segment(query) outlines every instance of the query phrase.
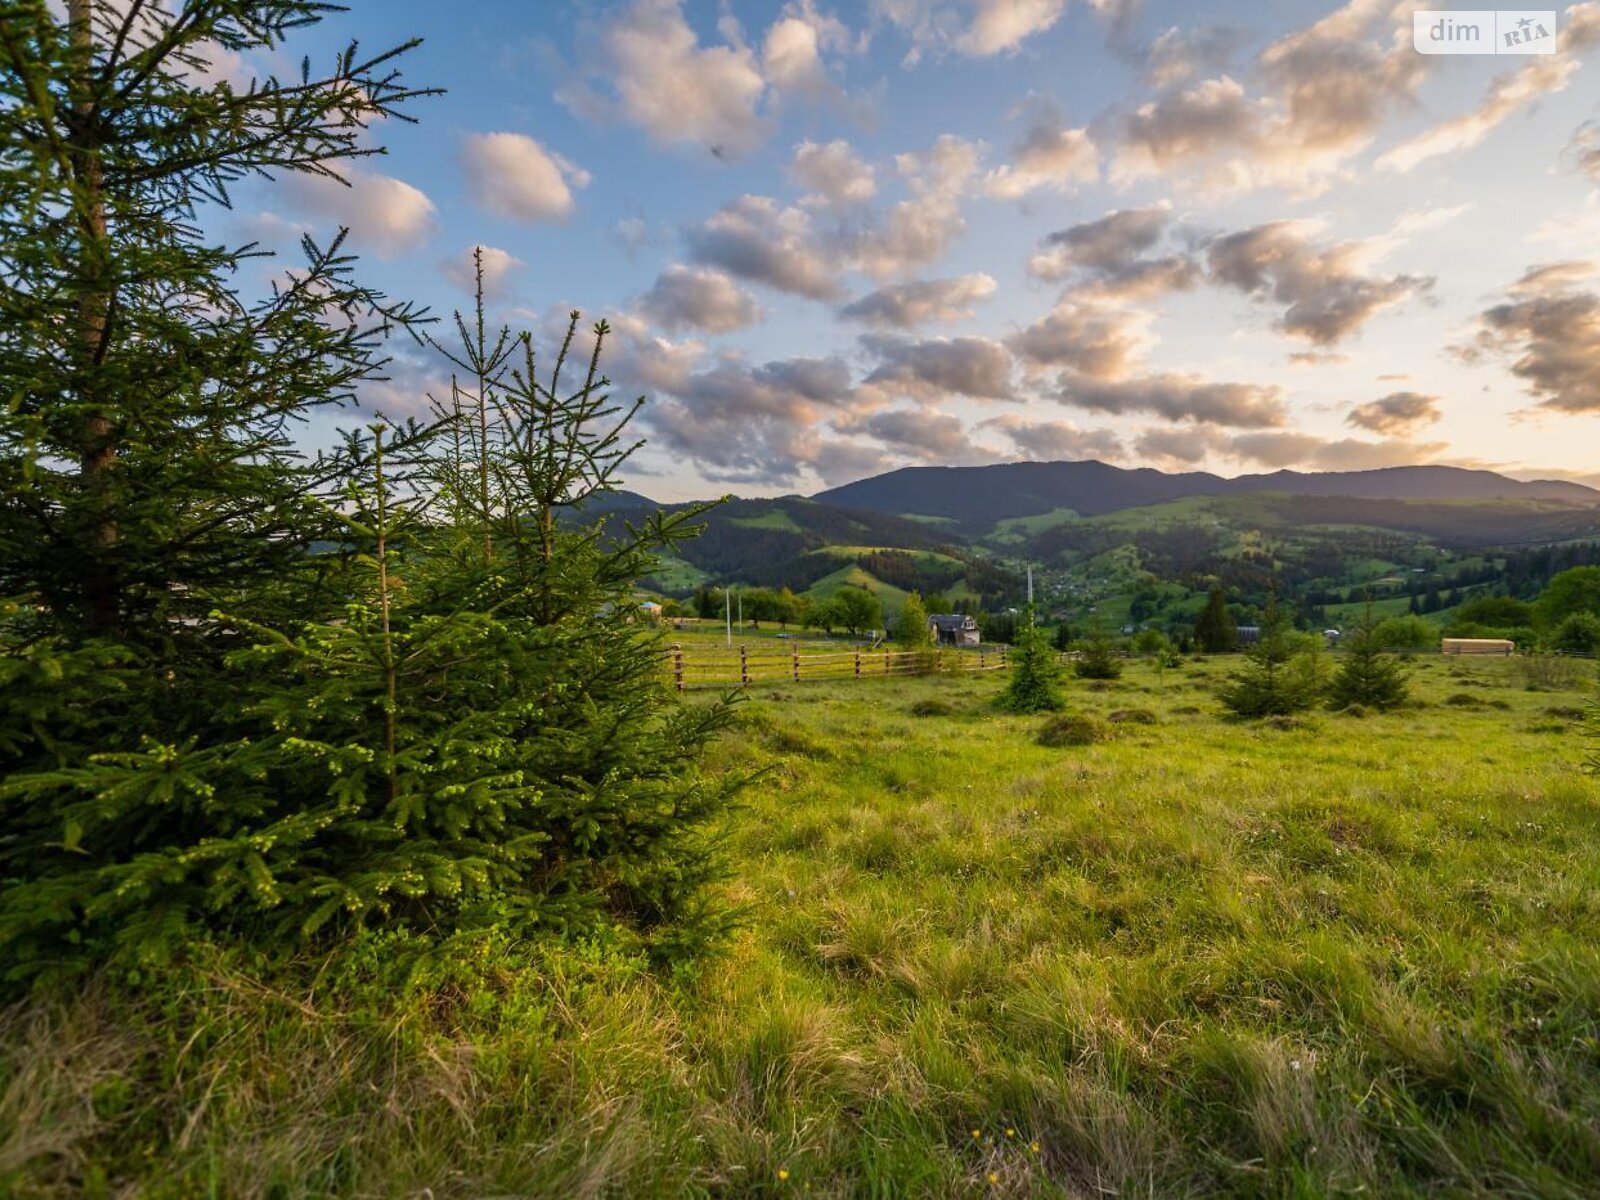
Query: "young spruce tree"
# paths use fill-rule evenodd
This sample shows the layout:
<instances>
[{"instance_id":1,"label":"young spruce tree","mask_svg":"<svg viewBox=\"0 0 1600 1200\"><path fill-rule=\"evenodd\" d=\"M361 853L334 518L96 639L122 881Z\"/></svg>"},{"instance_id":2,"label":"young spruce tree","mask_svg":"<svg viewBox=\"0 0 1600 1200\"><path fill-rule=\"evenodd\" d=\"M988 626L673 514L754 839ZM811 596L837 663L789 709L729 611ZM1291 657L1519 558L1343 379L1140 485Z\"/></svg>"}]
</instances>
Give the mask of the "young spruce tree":
<instances>
[{"instance_id":1,"label":"young spruce tree","mask_svg":"<svg viewBox=\"0 0 1600 1200\"><path fill-rule=\"evenodd\" d=\"M1320 681L1315 673L1294 669L1297 649L1293 632L1273 597L1269 598L1261 623L1259 640L1249 648L1243 667L1222 690L1221 697L1230 712L1243 717L1260 717L1289 715L1309 709L1318 699Z\"/></svg>"},{"instance_id":2,"label":"young spruce tree","mask_svg":"<svg viewBox=\"0 0 1600 1200\"><path fill-rule=\"evenodd\" d=\"M1029 606L1019 624L1010 662L1011 676L1006 689L998 699L999 706L1012 712L1023 713L1056 712L1062 710L1066 703L1061 687L1061 672L1057 655L1044 631L1035 624L1033 608Z\"/></svg>"},{"instance_id":3,"label":"young spruce tree","mask_svg":"<svg viewBox=\"0 0 1600 1200\"><path fill-rule=\"evenodd\" d=\"M459 323L466 380L430 427L373 428L309 462L291 440L297 422L381 372L383 337L418 315L355 283L340 244L304 244L307 262L257 305L232 290L247 250L212 246L201 233L201 204L226 202L229 185L252 174L327 173L368 150L361 128L412 99L382 56L340 53L330 74L236 86L207 73L208 55L277 50L286 31L315 23L329 6L309 0L196 0L181 7L71 0L61 23L44 0L24 0L0 22L6 103L0 106L0 235L9 269L0 280L0 367L14 383L0 417L0 913L0 977L14 985L104 962L160 959L200 936L244 937L272 953L376 924L438 938L492 928L515 935L610 926L663 951L697 943L715 924L700 887L716 867L705 824L722 809L728 790L695 774L694 755L728 710L677 706L663 687L653 635L631 620L632 584L662 547L693 532L693 510L655 519L617 539L561 517L615 483L634 406L615 407L598 368L605 327L597 327L576 384L562 382L578 321L540 378L530 340Z\"/></svg>"},{"instance_id":4,"label":"young spruce tree","mask_svg":"<svg viewBox=\"0 0 1600 1200\"><path fill-rule=\"evenodd\" d=\"M229 56L276 55L289 31L316 23L329 6L310 0L207 0L178 5L90 0L16 0L0 23L0 374L7 382L0 408L0 796L6 835L0 842L0 964L13 976L92 956L87 932L122 886L121 873L154 849L199 846L229 822L230 799L187 770L186 754L214 742L235 707L236 689L219 668L238 635L209 615L219 605L277 624L319 617L347 591L348 555L306 553L314 543L337 544L340 526L324 500L347 466L337 454L307 460L292 437L312 410L342 403L384 368L383 338L419 315L356 281L342 232L325 245L303 240L303 264L254 302L235 289L255 249L215 244L203 230L241 180L291 174L337 178L340 168L372 152L363 131L381 118L402 119L418 92L403 85L393 63L409 46L365 57L351 44L325 72L231 82L211 68ZM165 780L148 792L119 791L103 772L138 760L164 763ZM160 885L146 892L146 916L157 926L184 905L166 906ZM77 886L86 872L108 871L89 892Z\"/></svg>"},{"instance_id":5,"label":"young spruce tree","mask_svg":"<svg viewBox=\"0 0 1600 1200\"><path fill-rule=\"evenodd\" d=\"M1224 592L1220 585L1215 585L1209 592L1206 605L1197 619L1194 631L1194 641L1203 653L1222 653L1237 649L1239 642L1237 625L1228 609Z\"/></svg>"},{"instance_id":6,"label":"young spruce tree","mask_svg":"<svg viewBox=\"0 0 1600 1200\"><path fill-rule=\"evenodd\" d=\"M1357 705L1382 711L1397 707L1405 702L1409 691L1405 667L1396 656L1386 651L1375 634L1378 623L1369 600L1364 607L1362 616L1347 641L1345 654L1330 684L1328 702L1331 708L1342 709Z\"/></svg>"}]
</instances>

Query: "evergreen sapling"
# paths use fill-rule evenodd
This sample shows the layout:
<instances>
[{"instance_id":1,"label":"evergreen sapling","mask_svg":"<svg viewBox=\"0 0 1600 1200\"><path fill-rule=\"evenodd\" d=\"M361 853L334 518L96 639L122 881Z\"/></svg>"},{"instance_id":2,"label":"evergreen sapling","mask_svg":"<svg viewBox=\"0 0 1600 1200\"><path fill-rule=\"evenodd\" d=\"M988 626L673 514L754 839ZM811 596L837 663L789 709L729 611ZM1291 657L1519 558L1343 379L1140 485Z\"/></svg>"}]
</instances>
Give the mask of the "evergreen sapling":
<instances>
[{"instance_id":1,"label":"evergreen sapling","mask_svg":"<svg viewBox=\"0 0 1600 1200\"><path fill-rule=\"evenodd\" d=\"M1396 656L1387 652L1376 634L1378 622L1369 599L1364 607L1362 617L1347 640L1342 660L1332 679L1329 690L1329 706L1339 710L1357 705L1381 711L1396 708L1405 702L1409 691L1406 668Z\"/></svg>"},{"instance_id":2,"label":"evergreen sapling","mask_svg":"<svg viewBox=\"0 0 1600 1200\"><path fill-rule=\"evenodd\" d=\"M1010 659L1011 677L997 703L1006 710L1020 713L1058 712L1067 704L1060 683L1061 672L1057 656L1043 630L1035 624L1033 609L1029 605L1019 625Z\"/></svg>"},{"instance_id":3,"label":"evergreen sapling","mask_svg":"<svg viewBox=\"0 0 1600 1200\"><path fill-rule=\"evenodd\" d=\"M1274 598L1269 598L1261 623L1259 640L1249 648L1242 668L1221 691L1222 702L1235 715L1249 718L1290 715L1310 708L1318 698L1320 683L1316 672L1296 668L1295 660L1299 652L1294 635Z\"/></svg>"}]
</instances>

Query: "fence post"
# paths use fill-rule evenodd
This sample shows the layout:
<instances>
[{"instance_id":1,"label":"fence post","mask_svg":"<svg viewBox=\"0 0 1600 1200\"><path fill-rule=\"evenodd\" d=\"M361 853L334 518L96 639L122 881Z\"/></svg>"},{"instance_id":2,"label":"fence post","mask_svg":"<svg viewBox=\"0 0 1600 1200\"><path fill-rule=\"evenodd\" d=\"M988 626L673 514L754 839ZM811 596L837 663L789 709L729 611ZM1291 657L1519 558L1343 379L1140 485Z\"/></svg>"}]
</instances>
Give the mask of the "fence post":
<instances>
[{"instance_id":1,"label":"fence post","mask_svg":"<svg viewBox=\"0 0 1600 1200\"><path fill-rule=\"evenodd\" d=\"M981 671L986 669L986 648L981 646L980 645L979 664L980 662L979 670Z\"/></svg>"},{"instance_id":2,"label":"fence post","mask_svg":"<svg viewBox=\"0 0 1600 1200\"><path fill-rule=\"evenodd\" d=\"M679 692L684 691L684 658L681 644L673 644L671 648L673 655L673 666L675 689Z\"/></svg>"},{"instance_id":3,"label":"fence post","mask_svg":"<svg viewBox=\"0 0 1600 1200\"><path fill-rule=\"evenodd\" d=\"M861 676L861 652L858 646L854 652L854 677L859 680Z\"/></svg>"},{"instance_id":4,"label":"fence post","mask_svg":"<svg viewBox=\"0 0 1600 1200\"><path fill-rule=\"evenodd\" d=\"M999 653L999 665L1001 669L1005 669L1007 662L1007 654L1009 647L1005 645L1001 645Z\"/></svg>"},{"instance_id":5,"label":"fence post","mask_svg":"<svg viewBox=\"0 0 1600 1200\"><path fill-rule=\"evenodd\" d=\"M801 678L800 653L798 645L791 645L792 655L792 673L794 682L799 682Z\"/></svg>"},{"instance_id":6,"label":"fence post","mask_svg":"<svg viewBox=\"0 0 1600 1200\"><path fill-rule=\"evenodd\" d=\"M936 650L935 661L935 673L942 673L943 669L943 664L942 659L943 653L942 649Z\"/></svg>"},{"instance_id":7,"label":"fence post","mask_svg":"<svg viewBox=\"0 0 1600 1200\"><path fill-rule=\"evenodd\" d=\"M739 651L741 682L741 686L747 686L750 681L747 656L747 648L745 644L741 643L739 647Z\"/></svg>"}]
</instances>

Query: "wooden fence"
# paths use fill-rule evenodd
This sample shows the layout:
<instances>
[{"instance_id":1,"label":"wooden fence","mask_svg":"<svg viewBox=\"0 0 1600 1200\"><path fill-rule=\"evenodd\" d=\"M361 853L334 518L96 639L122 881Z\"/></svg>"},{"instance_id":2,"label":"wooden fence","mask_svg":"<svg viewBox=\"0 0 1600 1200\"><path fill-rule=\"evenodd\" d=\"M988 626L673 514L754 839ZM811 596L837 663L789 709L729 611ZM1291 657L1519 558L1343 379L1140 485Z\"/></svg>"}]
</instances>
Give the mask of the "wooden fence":
<instances>
[{"instance_id":1,"label":"wooden fence","mask_svg":"<svg viewBox=\"0 0 1600 1200\"><path fill-rule=\"evenodd\" d=\"M1009 647L999 646L967 650L937 649L910 651L862 647L844 651L802 652L798 644L780 652L754 650L743 644L729 649L689 648L674 643L665 653L664 664L676 690L737 687L768 683L797 683L830 680L863 680L943 673L979 672L1006 668Z\"/></svg>"}]
</instances>

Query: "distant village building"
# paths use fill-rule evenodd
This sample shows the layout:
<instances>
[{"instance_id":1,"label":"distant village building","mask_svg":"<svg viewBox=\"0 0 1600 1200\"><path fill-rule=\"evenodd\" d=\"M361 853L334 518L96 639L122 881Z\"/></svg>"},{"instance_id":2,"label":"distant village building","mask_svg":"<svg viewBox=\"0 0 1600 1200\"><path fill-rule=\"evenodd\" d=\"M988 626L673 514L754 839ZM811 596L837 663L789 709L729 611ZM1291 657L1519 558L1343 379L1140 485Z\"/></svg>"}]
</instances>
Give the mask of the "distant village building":
<instances>
[{"instance_id":1,"label":"distant village building","mask_svg":"<svg viewBox=\"0 0 1600 1200\"><path fill-rule=\"evenodd\" d=\"M1237 627L1238 643L1242 646L1249 646L1258 644L1261 637L1261 627L1254 625L1241 625Z\"/></svg>"},{"instance_id":2,"label":"distant village building","mask_svg":"<svg viewBox=\"0 0 1600 1200\"><path fill-rule=\"evenodd\" d=\"M640 618L655 622L661 621L663 614L663 607L659 603L646 599L637 601L630 606L625 606L626 618L630 623ZM603 618L611 616L618 606L607 600L598 607L597 615Z\"/></svg>"},{"instance_id":3,"label":"distant village building","mask_svg":"<svg viewBox=\"0 0 1600 1200\"><path fill-rule=\"evenodd\" d=\"M929 628L936 642L941 645L964 646L978 646L982 640L976 619L969 614L933 614L928 617Z\"/></svg>"},{"instance_id":4,"label":"distant village building","mask_svg":"<svg viewBox=\"0 0 1600 1200\"><path fill-rule=\"evenodd\" d=\"M1325 639L1330 646L1339 646L1342 636L1340 629L1330 628L1323 630L1323 635Z\"/></svg>"}]
</instances>

